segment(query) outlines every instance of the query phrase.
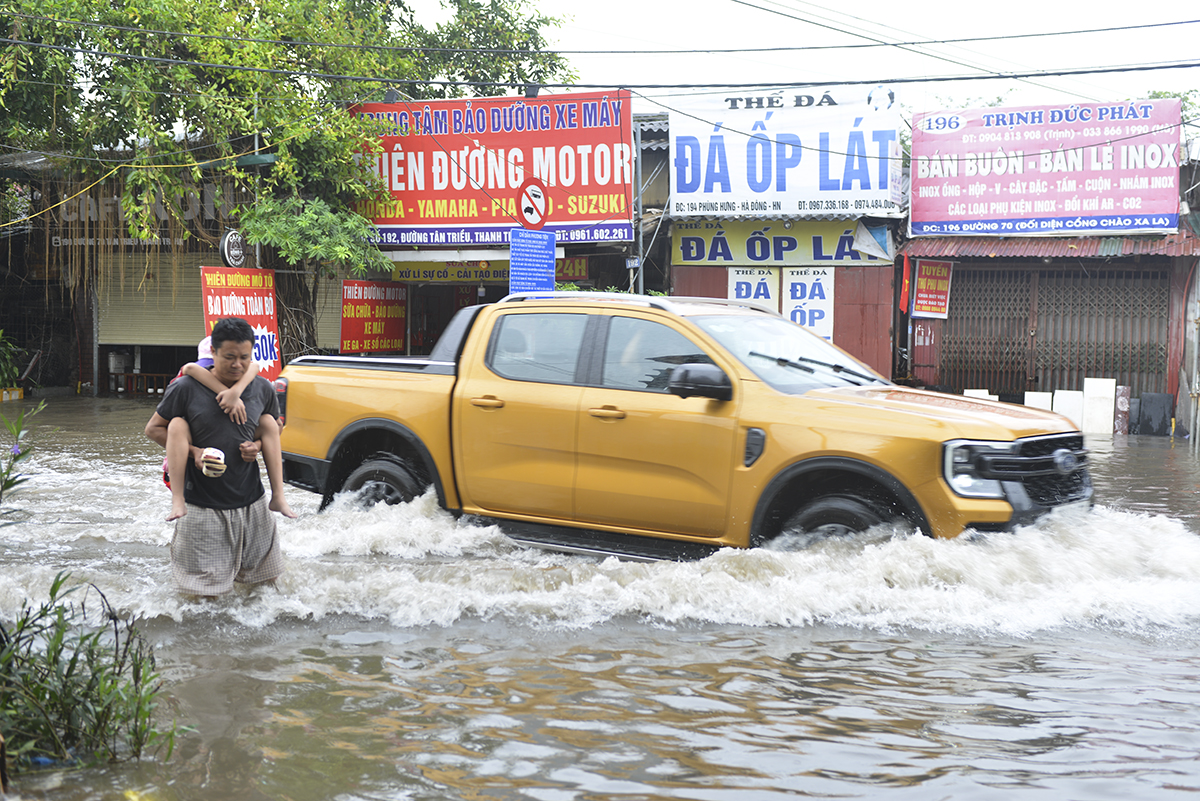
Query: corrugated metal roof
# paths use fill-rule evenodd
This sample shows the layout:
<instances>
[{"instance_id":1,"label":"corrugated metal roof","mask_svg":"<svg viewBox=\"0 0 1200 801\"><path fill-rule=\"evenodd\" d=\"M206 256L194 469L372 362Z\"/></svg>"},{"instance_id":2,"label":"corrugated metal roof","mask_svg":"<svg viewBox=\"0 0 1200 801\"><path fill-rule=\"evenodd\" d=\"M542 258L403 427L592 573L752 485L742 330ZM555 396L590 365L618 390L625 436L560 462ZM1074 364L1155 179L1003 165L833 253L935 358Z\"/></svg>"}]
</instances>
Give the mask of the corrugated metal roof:
<instances>
[{"instance_id":1,"label":"corrugated metal roof","mask_svg":"<svg viewBox=\"0 0 1200 801\"><path fill-rule=\"evenodd\" d=\"M644 132L669 132L669 123L666 115L639 115L634 115L634 123Z\"/></svg>"},{"instance_id":2,"label":"corrugated metal roof","mask_svg":"<svg viewBox=\"0 0 1200 801\"><path fill-rule=\"evenodd\" d=\"M1148 235L1109 237L922 237L909 240L900 250L912 257L962 257L991 258L1030 257L1045 258L1108 258L1137 255L1182 256L1200 256L1200 240L1195 233L1200 227L1200 219L1197 214L1182 215L1179 231L1164 236Z\"/></svg>"},{"instance_id":3,"label":"corrugated metal roof","mask_svg":"<svg viewBox=\"0 0 1200 801\"><path fill-rule=\"evenodd\" d=\"M16 152L0 155L0 168L18 169L31 171L48 169L52 167L50 160L45 154L38 152Z\"/></svg>"},{"instance_id":4,"label":"corrugated metal roof","mask_svg":"<svg viewBox=\"0 0 1200 801\"><path fill-rule=\"evenodd\" d=\"M0 155L0 176L20 181L25 181L40 178L44 178L56 168L54 164L45 154L34 152L20 152Z\"/></svg>"}]
</instances>

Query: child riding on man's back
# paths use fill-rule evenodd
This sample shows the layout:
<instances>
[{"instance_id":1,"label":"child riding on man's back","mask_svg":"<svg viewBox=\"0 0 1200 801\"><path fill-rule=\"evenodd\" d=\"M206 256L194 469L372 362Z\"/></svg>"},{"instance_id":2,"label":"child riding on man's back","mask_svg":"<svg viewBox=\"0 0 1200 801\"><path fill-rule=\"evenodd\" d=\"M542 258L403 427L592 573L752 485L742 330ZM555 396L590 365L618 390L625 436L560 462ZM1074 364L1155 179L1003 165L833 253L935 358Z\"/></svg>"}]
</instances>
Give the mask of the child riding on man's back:
<instances>
[{"instance_id":1,"label":"child riding on man's back","mask_svg":"<svg viewBox=\"0 0 1200 801\"><path fill-rule=\"evenodd\" d=\"M164 480L172 494L172 505L167 521L175 520L188 514L184 497L185 469L188 458L192 458L208 478L219 479L224 470L223 458L217 461L218 451L195 446L192 442L190 427L182 416L171 420L168 431L164 464ZM214 392L219 406L236 424L246 422L246 411L240 396L258 374L258 365L252 361L245 373L233 386L225 386L209 369L214 365L210 337L205 338L198 344L197 361L183 365L175 380L187 375ZM288 504L282 490L282 454L279 434L283 423L264 413L255 432L255 443L242 443L240 456L246 461L255 461L260 450L263 455L272 492L269 508L291 518L297 517Z\"/></svg>"}]
</instances>

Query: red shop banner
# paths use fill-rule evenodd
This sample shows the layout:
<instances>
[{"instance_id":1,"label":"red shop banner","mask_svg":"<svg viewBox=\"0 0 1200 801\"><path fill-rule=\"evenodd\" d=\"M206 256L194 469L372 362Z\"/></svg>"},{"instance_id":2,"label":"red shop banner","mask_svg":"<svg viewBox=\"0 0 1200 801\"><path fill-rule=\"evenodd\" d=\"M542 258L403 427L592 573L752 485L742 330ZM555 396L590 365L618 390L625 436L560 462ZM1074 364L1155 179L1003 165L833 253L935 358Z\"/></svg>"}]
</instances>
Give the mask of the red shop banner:
<instances>
[{"instance_id":1,"label":"red shop banner","mask_svg":"<svg viewBox=\"0 0 1200 801\"><path fill-rule=\"evenodd\" d=\"M917 318L936 318L947 319L948 311L953 262L929 260L917 260L913 284L913 308L910 316Z\"/></svg>"},{"instance_id":2,"label":"red shop banner","mask_svg":"<svg viewBox=\"0 0 1200 801\"><path fill-rule=\"evenodd\" d=\"M274 272L269 270L245 268L201 267L201 284L205 331L210 332L219 319L230 317L242 318L250 324L255 336L253 355L259 367L259 375L269 380L275 380L282 368L281 356L278 344L278 330L275 303Z\"/></svg>"},{"instance_id":3,"label":"red shop banner","mask_svg":"<svg viewBox=\"0 0 1200 801\"><path fill-rule=\"evenodd\" d=\"M405 345L407 287L400 283L376 281L343 280L342 285L341 343L340 352L345 353L404 351Z\"/></svg>"},{"instance_id":4,"label":"red shop banner","mask_svg":"<svg viewBox=\"0 0 1200 801\"><path fill-rule=\"evenodd\" d=\"M388 187L390 199L363 203L358 211L377 225L379 246L505 246L511 229L522 225L521 190L528 179L536 179L546 187L546 208L536 210L543 230L554 231L559 243L631 241L634 162L630 93L625 91L571 93L536 99L512 97L459 99L388 104L372 103L355 106L351 112L387 125L381 138L382 152L367 162Z\"/></svg>"}]
</instances>

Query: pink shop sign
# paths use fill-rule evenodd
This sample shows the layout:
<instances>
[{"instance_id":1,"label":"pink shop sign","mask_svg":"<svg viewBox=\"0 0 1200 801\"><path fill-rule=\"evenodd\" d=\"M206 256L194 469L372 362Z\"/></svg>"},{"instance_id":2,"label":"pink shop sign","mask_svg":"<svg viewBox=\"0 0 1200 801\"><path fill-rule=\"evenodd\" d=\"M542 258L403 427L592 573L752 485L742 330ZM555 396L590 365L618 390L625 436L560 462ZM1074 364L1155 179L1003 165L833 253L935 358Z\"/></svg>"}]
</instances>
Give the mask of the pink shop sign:
<instances>
[{"instance_id":1,"label":"pink shop sign","mask_svg":"<svg viewBox=\"0 0 1200 801\"><path fill-rule=\"evenodd\" d=\"M910 236L981 235L1008 236L1051 235L1101 235L1172 232L1178 229L1181 102L1173 98L1167 99L944 111L915 114L913 123Z\"/></svg>"}]
</instances>

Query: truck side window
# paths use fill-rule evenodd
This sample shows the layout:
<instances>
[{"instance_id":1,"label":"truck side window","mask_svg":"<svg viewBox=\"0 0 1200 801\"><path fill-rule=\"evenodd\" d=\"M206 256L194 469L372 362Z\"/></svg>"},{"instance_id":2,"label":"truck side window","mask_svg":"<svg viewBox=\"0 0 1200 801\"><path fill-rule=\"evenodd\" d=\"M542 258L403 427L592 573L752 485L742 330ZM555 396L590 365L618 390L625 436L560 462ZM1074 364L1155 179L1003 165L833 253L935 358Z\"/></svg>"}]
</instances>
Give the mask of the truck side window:
<instances>
[{"instance_id":1,"label":"truck side window","mask_svg":"<svg viewBox=\"0 0 1200 801\"><path fill-rule=\"evenodd\" d=\"M612 317L605 352L602 383L605 387L666 392L671 371L677 364L713 362L696 344L669 327L653 321L626 317Z\"/></svg>"},{"instance_id":2,"label":"truck side window","mask_svg":"<svg viewBox=\"0 0 1200 801\"><path fill-rule=\"evenodd\" d=\"M488 365L496 374L509 379L550 383L573 383L588 316L583 314L555 313L509 314L502 317L493 330L489 346Z\"/></svg>"}]
</instances>

